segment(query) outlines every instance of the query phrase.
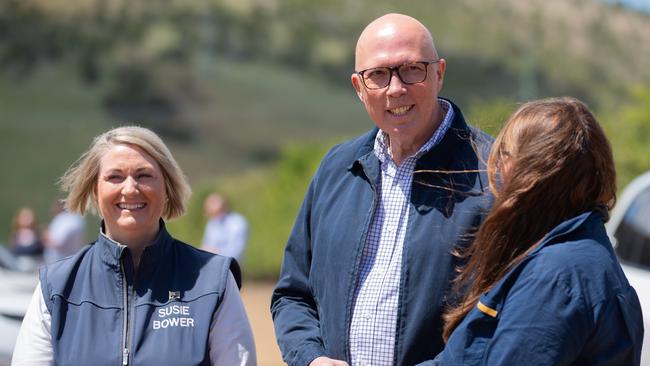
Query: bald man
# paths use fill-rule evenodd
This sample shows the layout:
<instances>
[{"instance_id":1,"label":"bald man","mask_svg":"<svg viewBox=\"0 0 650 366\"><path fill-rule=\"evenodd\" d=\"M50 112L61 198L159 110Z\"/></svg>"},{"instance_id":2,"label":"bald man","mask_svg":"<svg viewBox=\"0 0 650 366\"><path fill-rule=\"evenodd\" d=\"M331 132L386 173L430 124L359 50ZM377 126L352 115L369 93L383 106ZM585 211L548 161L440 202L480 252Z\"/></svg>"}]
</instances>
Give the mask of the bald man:
<instances>
[{"instance_id":1,"label":"bald man","mask_svg":"<svg viewBox=\"0 0 650 366\"><path fill-rule=\"evenodd\" d=\"M334 147L324 158L312 181L287 244L280 277L273 295L271 308L277 337L284 359L289 365L411 365L431 359L443 348L441 311L452 300L448 297L458 261L452 254L454 249L465 246L491 203L484 164L493 139L465 123L460 109L449 100L437 97L443 85L446 62L438 54L429 31L415 18L398 14L388 14L375 20L364 29L357 42L355 70L351 77L353 87L377 128L357 138Z\"/></svg>"}]
</instances>

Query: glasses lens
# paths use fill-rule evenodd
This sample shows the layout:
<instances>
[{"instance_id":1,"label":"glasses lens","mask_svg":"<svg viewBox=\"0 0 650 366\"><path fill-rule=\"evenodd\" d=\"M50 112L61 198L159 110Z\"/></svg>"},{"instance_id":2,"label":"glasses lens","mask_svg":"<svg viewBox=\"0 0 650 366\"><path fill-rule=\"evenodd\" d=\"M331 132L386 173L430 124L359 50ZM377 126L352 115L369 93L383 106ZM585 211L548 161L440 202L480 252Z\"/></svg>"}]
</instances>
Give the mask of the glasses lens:
<instances>
[{"instance_id":1,"label":"glasses lens","mask_svg":"<svg viewBox=\"0 0 650 366\"><path fill-rule=\"evenodd\" d=\"M421 63L411 63L402 65L398 68L398 72L401 79L404 83L411 84L423 82L426 77L427 73L426 66L428 65Z\"/></svg>"},{"instance_id":2,"label":"glasses lens","mask_svg":"<svg viewBox=\"0 0 650 366\"><path fill-rule=\"evenodd\" d=\"M391 77L391 73L389 68L372 68L374 69L369 69L363 72L363 77L366 87L372 89L376 89L385 87L389 82Z\"/></svg>"}]
</instances>

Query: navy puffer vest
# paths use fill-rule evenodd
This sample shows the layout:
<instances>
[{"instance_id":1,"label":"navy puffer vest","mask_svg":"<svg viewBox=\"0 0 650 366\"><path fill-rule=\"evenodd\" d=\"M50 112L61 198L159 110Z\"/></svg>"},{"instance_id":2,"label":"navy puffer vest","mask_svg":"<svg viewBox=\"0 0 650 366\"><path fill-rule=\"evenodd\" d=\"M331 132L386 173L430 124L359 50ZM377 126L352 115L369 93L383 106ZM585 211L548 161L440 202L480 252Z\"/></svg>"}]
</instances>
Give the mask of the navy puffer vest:
<instances>
[{"instance_id":1,"label":"navy puffer vest","mask_svg":"<svg viewBox=\"0 0 650 366\"><path fill-rule=\"evenodd\" d=\"M161 230L154 243L144 250L137 273L134 272L130 250L101 234L97 241L84 248L78 253L41 269L40 278L44 299L51 316L51 332L55 365L200 365L209 364L208 345L209 330L214 314L222 299L230 267L239 285L240 281L239 268L234 260L202 251L172 238L161 220Z\"/></svg>"}]
</instances>

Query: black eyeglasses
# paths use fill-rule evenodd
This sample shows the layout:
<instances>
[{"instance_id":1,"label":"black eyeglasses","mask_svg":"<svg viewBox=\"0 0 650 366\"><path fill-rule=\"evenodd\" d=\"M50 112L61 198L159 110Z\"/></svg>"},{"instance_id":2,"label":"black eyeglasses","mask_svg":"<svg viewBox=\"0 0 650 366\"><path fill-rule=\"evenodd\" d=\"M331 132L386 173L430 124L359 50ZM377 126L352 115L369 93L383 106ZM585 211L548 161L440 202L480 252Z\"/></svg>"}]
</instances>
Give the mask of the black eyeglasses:
<instances>
[{"instance_id":1,"label":"black eyeglasses","mask_svg":"<svg viewBox=\"0 0 650 366\"><path fill-rule=\"evenodd\" d=\"M371 68L356 72L361 78L365 87L369 89L382 89L389 85L392 77L393 71L395 71L402 83L411 85L423 82L427 77L428 65L440 62L440 60L436 60L432 61L421 61L408 63L392 67L381 67Z\"/></svg>"}]
</instances>

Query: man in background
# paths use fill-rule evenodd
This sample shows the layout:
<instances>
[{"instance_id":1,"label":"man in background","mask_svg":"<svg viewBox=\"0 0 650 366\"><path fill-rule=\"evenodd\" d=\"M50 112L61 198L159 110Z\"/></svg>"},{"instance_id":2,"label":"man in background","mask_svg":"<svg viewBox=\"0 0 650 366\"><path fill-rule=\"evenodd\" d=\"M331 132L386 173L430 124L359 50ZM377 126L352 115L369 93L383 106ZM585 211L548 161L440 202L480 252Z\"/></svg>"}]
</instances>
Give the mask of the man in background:
<instances>
[{"instance_id":1,"label":"man in background","mask_svg":"<svg viewBox=\"0 0 650 366\"><path fill-rule=\"evenodd\" d=\"M235 212L231 212L227 201L224 197L216 193L212 193L205 199L204 206L204 210L205 214L208 218L202 242L202 249L207 251L234 258L241 263L246 246L248 234L248 225L246 219L241 215Z\"/></svg>"},{"instance_id":2,"label":"man in background","mask_svg":"<svg viewBox=\"0 0 650 366\"><path fill-rule=\"evenodd\" d=\"M51 212L53 218L49 225L45 234L45 244L44 259L46 263L50 263L74 254L85 244L85 220L81 215L67 211L64 206L63 202L59 200L55 200L52 205Z\"/></svg>"}]
</instances>

